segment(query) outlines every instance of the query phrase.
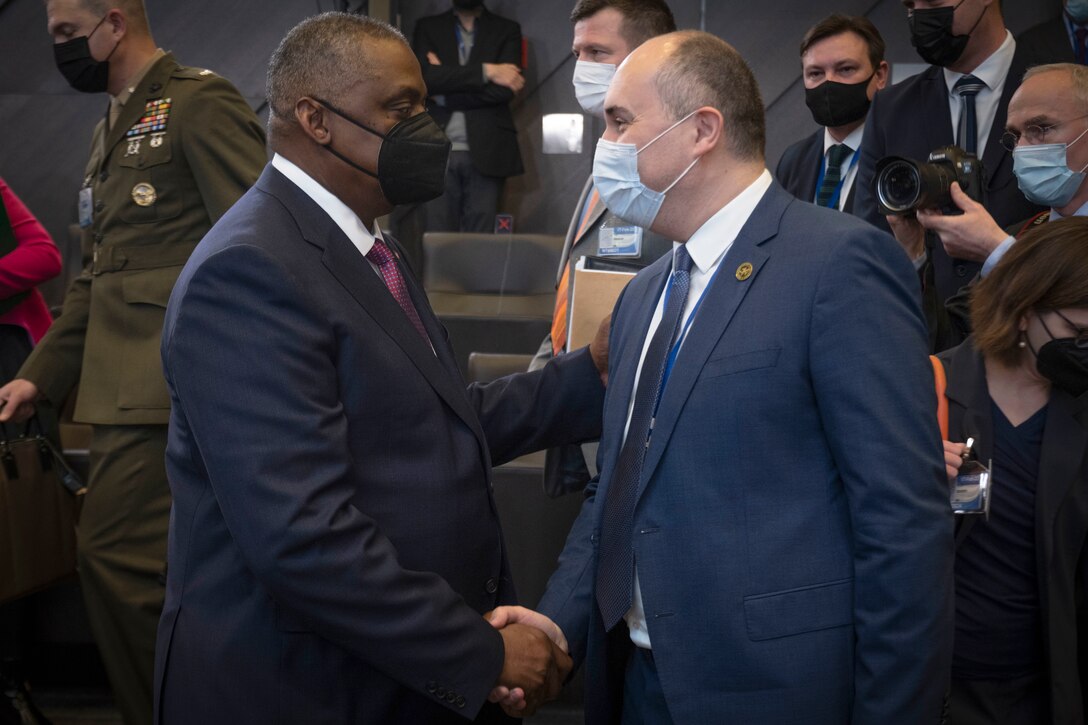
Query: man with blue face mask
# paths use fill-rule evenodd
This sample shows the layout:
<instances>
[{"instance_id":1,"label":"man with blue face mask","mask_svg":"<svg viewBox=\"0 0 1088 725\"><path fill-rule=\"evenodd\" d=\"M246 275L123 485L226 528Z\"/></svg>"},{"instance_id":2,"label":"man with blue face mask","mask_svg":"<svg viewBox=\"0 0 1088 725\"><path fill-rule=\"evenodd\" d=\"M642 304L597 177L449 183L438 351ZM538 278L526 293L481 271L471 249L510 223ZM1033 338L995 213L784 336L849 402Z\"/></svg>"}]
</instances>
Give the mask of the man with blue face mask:
<instances>
[{"instance_id":1,"label":"man with blue face mask","mask_svg":"<svg viewBox=\"0 0 1088 725\"><path fill-rule=\"evenodd\" d=\"M1056 63L1073 62L1083 65L1088 64L1088 0L1063 0L1063 13L1058 17L1030 28L1017 37L1017 44L1021 47L1030 66Z\"/></svg>"},{"instance_id":2,"label":"man with blue face mask","mask_svg":"<svg viewBox=\"0 0 1088 725\"><path fill-rule=\"evenodd\" d=\"M664 0L578 0L571 13L574 30L572 51L576 59L573 81L576 98L585 112L597 117L603 117L604 100L617 66L636 48L648 39L676 29L672 14ZM560 265L556 275L557 299L551 331L544 340L530 367L536 369L567 349L567 334L570 317L569 304L574 264L583 256L613 259L638 268L652 263L670 249L671 242L641 227L623 222L603 202L591 176L585 184L569 224ZM594 471L595 443L549 450L545 463L544 486L546 492L554 496L583 489Z\"/></svg>"},{"instance_id":3,"label":"man with blue face mask","mask_svg":"<svg viewBox=\"0 0 1088 725\"><path fill-rule=\"evenodd\" d=\"M985 276L1014 242L1015 237L1032 226L1065 217L1088 215L1088 68L1075 64L1052 64L1030 68L1009 106L1007 130L1001 141L1010 149L1019 188L1028 199L1049 209L1004 229L982 205L968 198L957 186L953 185L953 200L964 211L963 215L944 216L934 211L919 211L918 220L924 227L937 233L950 253L982 262L980 275ZM970 286L949 300L947 310L959 335L964 336L970 331L967 310Z\"/></svg>"},{"instance_id":4,"label":"man with blue face mask","mask_svg":"<svg viewBox=\"0 0 1088 725\"><path fill-rule=\"evenodd\" d=\"M923 322L913 267L890 236L849 215L798 200L774 182L765 164L765 110L753 72L731 45L707 33L686 31L651 39L633 52L618 69L605 101L607 127L594 159L594 182L613 212L675 241L673 252L636 274L614 307L598 478L588 485L581 511L536 613L501 607L492 621L554 622L564 633L574 660L586 662L586 724L776 723L913 725L938 722L950 675L952 520L937 428Z\"/></svg>"}]
</instances>

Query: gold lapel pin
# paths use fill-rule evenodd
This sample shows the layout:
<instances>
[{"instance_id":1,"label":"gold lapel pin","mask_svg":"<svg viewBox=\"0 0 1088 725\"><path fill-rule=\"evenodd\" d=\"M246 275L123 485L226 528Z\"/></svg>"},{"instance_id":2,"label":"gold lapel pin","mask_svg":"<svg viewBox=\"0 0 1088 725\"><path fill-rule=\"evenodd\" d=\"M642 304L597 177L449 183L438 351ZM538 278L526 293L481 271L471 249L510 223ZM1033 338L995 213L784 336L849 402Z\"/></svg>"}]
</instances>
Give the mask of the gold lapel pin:
<instances>
[{"instance_id":1,"label":"gold lapel pin","mask_svg":"<svg viewBox=\"0 0 1088 725\"><path fill-rule=\"evenodd\" d=\"M750 277L753 271L753 267L751 263L745 262L738 267L735 274L738 281L745 281Z\"/></svg>"}]
</instances>

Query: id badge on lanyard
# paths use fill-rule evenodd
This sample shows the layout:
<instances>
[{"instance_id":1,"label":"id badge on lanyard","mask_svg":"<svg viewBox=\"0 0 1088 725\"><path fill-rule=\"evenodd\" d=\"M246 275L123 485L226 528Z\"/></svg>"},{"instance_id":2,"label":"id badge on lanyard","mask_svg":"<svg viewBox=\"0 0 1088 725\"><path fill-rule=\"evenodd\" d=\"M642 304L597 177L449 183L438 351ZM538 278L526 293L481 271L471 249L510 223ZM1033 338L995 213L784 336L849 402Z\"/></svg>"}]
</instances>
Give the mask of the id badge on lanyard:
<instances>
[{"instance_id":1,"label":"id badge on lanyard","mask_svg":"<svg viewBox=\"0 0 1088 725\"><path fill-rule=\"evenodd\" d=\"M986 465L976 460L965 460L953 482L950 500L953 513L959 515L985 515L988 520L992 487L992 460ZM974 438L968 438L964 454L965 458L969 455L974 442Z\"/></svg>"}]
</instances>

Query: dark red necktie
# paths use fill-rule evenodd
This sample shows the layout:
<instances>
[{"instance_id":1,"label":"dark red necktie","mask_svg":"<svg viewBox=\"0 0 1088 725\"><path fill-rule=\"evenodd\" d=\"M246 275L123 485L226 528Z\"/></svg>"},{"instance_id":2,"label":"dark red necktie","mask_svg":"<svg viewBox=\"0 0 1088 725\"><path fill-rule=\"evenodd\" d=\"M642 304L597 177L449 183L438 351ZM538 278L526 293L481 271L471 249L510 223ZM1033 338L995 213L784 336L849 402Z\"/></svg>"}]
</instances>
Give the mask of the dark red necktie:
<instances>
[{"instance_id":1,"label":"dark red necktie","mask_svg":"<svg viewBox=\"0 0 1088 725\"><path fill-rule=\"evenodd\" d=\"M422 322L408 292L405 281L397 265L395 256L386 244L381 240L376 238L370 251L366 254L366 258L376 265L388 290L407 316L409 320L429 346L430 341Z\"/></svg>"}]
</instances>

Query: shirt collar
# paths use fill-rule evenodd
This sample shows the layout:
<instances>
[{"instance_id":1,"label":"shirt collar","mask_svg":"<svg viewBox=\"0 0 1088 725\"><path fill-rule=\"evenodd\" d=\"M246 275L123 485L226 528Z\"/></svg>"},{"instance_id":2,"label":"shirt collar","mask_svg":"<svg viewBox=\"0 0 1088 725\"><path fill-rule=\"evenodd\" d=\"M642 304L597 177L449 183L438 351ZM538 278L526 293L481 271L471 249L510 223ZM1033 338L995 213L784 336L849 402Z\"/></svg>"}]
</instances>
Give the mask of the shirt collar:
<instances>
[{"instance_id":1,"label":"shirt collar","mask_svg":"<svg viewBox=\"0 0 1088 725\"><path fill-rule=\"evenodd\" d=\"M1072 216L1088 216L1088 202L1077 209ZM1055 221L1064 218L1057 210L1052 208L1050 214L1049 221Z\"/></svg>"},{"instance_id":2,"label":"shirt collar","mask_svg":"<svg viewBox=\"0 0 1088 725\"><path fill-rule=\"evenodd\" d=\"M351 242L365 256L370 252L376 238L382 237L376 220L373 232L367 229L360 218L343 202L293 162L276 153L272 160L272 165L316 202L342 230Z\"/></svg>"},{"instance_id":3,"label":"shirt collar","mask_svg":"<svg viewBox=\"0 0 1088 725\"><path fill-rule=\"evenodd\" d=\"M130 79L130 84L123 89L113 100L119 107L123 107L135 91L137 87L154 65L165 56L165 51L161 48L157 48L154 52L151 57Z\"/></svg>"},{"instance_id":4,"label":"shirt collar","mask_svg":"<svg viewBox=\"0 0 1088 725\"><path fill-rule=\"evenodd\" d=\"M769 171L764 169L757 179L703 224L686 243L686 248L696 267L705 275L711 272L734 241L753 211L773 182ZM680 243L674 243L674 249L678 247Z\"/></svg>"},{"instance_id":5,"label":"shirt collar","mask_svg":"<svg viewBox=\"0 0 1088 725\"><path fill-rule=\"evenodd\" d=\"M865 125L864 123L849 134L841 143L846 145L854 151L856 151L860 148L864 134ZM826 126L824 129L824 154L826 155L831 146L839 144L840 142L834 140Z\"/></svg>"},{"instance_id":6,"label":"shirt collar","mask_svg":"<svg viewBox=\"0 0 1088 725\"><path fill-rule=\"evenodd\" d=\"M1010 32L1006 29L1006 36L1000 47L970 73L984 83L989 90L997 90L1002 87L1010 69L1015 52L1016 44ZM943 69L945 82L950 95L954 94L953 88L956 82L966 74L956 72L947 68Z\"/></svg>"}]
</instances>

